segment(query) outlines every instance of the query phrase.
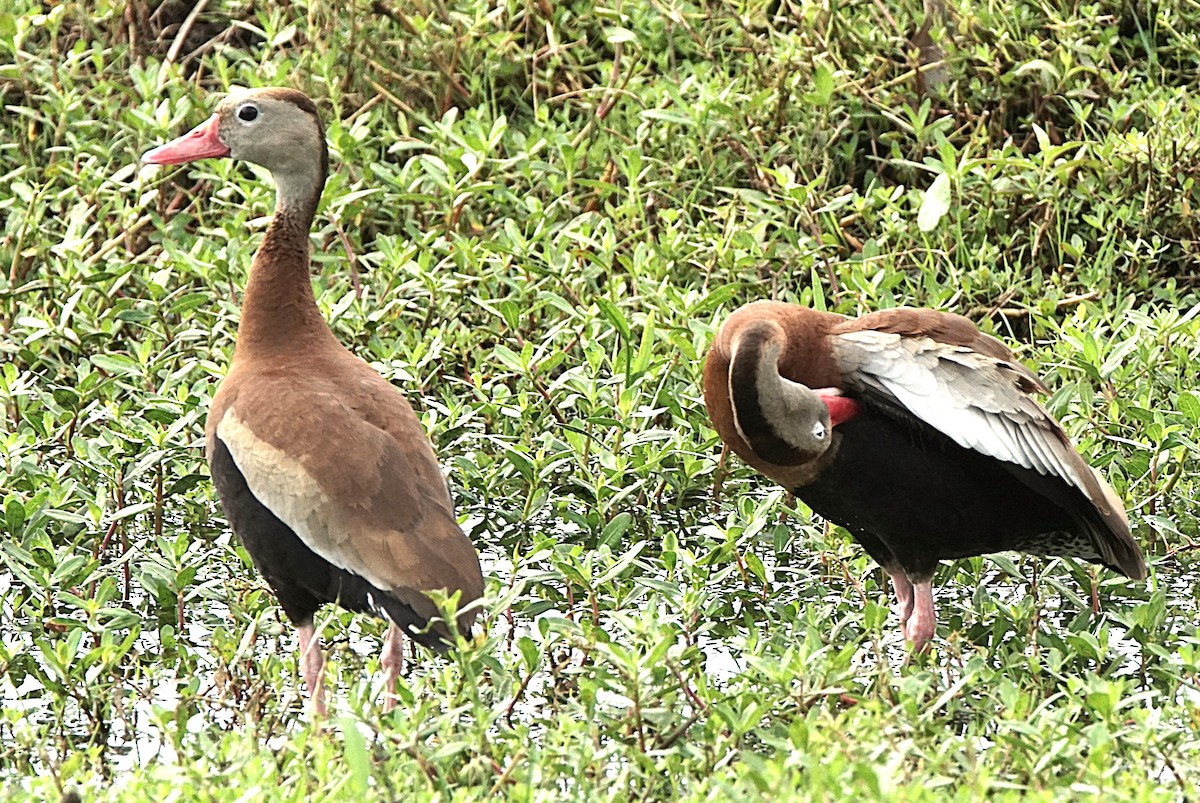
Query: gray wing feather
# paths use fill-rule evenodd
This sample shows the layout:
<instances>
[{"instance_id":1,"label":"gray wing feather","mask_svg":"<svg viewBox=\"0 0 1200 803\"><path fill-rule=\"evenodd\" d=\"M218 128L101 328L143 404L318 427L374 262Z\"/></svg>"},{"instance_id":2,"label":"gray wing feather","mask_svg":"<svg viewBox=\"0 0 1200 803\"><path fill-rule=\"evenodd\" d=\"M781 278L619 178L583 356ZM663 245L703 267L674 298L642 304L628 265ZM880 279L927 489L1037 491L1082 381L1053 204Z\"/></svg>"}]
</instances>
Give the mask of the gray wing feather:
<instances>
[{"instance_id":1,"label":"gray wing feather","mask_svg":"<svg viewBox=\"0 0 1200 803\"><path fill-rule=\"evenodd\" d=\"M903 411L939 431L964 448L1063 480L1098 502L1095 477L1068 442L1058 423L1021 389L1024 372L1012 363L957 345L938 342L931 338L868 330L830 336L831 347L845 382L851 389Z\"/></svg>"},{"instance_id":2,"label":"gray wing feather","mask_svg":"<svg viewBox=\"0 0 1200 803\"><path fill-rule=\"evenodd\" d=\"M858 330L829 336L829 343L847 389L901 417L911 417L940 432L964 448L1059 479L1076 488L1093 504L1105 523L1084 521L1096 558L1135 579L1147 576L1140 548L1132 537L1123 505L1099 474L1084 462L1055 419L1028 396L1028 392L1045 390L1039 380L1020 364L926 336L870 330Z\"/></svg>"}]
</instances>

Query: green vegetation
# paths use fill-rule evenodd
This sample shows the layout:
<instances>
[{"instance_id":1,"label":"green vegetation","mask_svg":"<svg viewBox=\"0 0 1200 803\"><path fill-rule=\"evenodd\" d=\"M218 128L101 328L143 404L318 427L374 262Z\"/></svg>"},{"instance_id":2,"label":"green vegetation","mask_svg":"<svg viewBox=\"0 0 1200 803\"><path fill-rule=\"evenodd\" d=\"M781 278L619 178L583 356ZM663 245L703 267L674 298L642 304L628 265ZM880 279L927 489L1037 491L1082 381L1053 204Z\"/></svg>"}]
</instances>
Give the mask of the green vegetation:
<instances>
[{"instance_id":1,"label":"green vegetation","mask_svg":"<svg viewBox=\"0 0 1200 803\"><path fill-rule=\"evenodd\" d=\"M0 12L0 489L0 785L5 799L48 799L74 787L88 800L606 799L1008 799L1178 800L1200 784L1200 585L1196 569L1200 327L1196 256L1200 234L1200 7L1191 1L958 0L952 32L932 26L947 55L947 81L925 98L915 76L920 1L827 3L738 4L537 2L212 2L190 22L183 3L18 0ZM404 677L401 706L386 716L378 705L380 623L328 611L334 716L316 726L306 716L291 631L216 509L201 450L204 410L231 354L244 275L274 196L261 172L216 160L173 171L139 167L139 154L205 119L219 92L232 83L296 85L320 100L335 164L314 232L318 297L338 336L408 392L432 435L490 579L486 635L445 660L419 655ZM853 314L906 303L962 312L1015 346L1055 391L1046 403L1126 501L1153 572L1139 584L1071 562L1008 555L947 565L939 577L941 628L933 655L906 662L882 574L849 540L721 451L698 396L701 358L721 318L739 303L772 296Z\"/></svg>"}]
</instances>

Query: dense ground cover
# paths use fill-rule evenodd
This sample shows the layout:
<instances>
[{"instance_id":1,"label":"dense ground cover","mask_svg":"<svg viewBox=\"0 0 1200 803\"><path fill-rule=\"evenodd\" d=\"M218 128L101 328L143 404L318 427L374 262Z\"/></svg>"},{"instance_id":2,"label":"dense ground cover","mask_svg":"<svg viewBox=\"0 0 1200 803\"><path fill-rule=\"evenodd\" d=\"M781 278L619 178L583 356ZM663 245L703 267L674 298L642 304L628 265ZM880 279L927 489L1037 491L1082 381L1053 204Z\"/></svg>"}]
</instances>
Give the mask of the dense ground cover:
<instances>
[{"instance_id":1,"label":"dense ground cover","mask_svg":"<svg viewBox=\"0 0 1200 803\"><path fill-rule=\"evenodd\" d=\"M1200 8L1190 0L1099 2L960 0L932 36L947 51L945 82L926 95L909 38L920 27L920 3L667 3L297 2L177 4L21 0L0 14L0 489L0 784L6 799L45 798L77 786L87 800L219 800L470 799L498 792L520 799L740 799L1008 797L1172 800L1192 795L1200 776L1197 532L1198 319ZM174 171L138 167L138 154L200 121L227 84L297 86L320 99L335 165L314 232L318 299L340 337L408 392L438 446L466 526L484 553L490 603L484 635L447 660L416 656L392 714L378 707L380 624L329 611L335 716L316 725L305 714L290 629L217 511L200 450L205 408L231 354L241 285L274 196L260 171L217 161ZM1070 562L1006 555L948 565L939 576L942 625L933 655L909 662L888 613L884 576L848 539L721 452L698 397L699 362L719 320L735 305L768 296L854 313L908 303L961 312L1012 344L1055 392L1046 402L1122 496L1150 557L1151 579L1138 584Z\"/></svg>"}]
</instances>

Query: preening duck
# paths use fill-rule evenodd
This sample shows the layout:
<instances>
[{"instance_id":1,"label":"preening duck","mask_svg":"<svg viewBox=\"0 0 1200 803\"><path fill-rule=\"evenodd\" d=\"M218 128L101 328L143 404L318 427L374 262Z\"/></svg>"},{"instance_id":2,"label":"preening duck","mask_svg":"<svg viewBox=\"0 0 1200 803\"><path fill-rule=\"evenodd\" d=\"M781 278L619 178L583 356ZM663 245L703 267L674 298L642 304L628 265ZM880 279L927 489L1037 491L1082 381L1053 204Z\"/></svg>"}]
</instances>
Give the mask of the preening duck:
<instances>
[{"instance_id":1,"label":"preening duck","mask_svg":"<svg viewBox=\"0 0 1200 803\"><path fill-rule=\"evenodd\" d=\"M1015 359L1009 349L961 316L924 309L901 308L877 312L854 319L781 302L757 301L734 312L723 324L706 359L702 388L709 415L721 439L748 464L792 492L822 517L844 527L891 577L903 634L919 650L925 649L937 630L931 582L939 561L1010 550L1081 558L1139 580L1147 575L1141 550L1133 539L1123 505L1103 478L1083 460L1056 420L1029 395L1048 392L1041 381Z\"/></svg>"},{"instance_id":2,"label":"preening duck","mask_svg":"<svg viewBox=\"0 0 1200 803\"><path fill-rule=\"evenodd\" d=\"M436 650L448 647L450 634L429 593L459 594L458 631L468 634L484 587L477 551L457 523L445 479L420 422L404 396L371 367L339 343L320 314L310 280L309 232L328 171L328 151L314 101L296 90L272 88L238 92L222 102L209 120L185 135L146 153L145 162L174 165L205 158L227 157L252 162L270 170L278 190L274 217L255 255L245 293L232 366L213 400L207 422L207 455L216 491L230 524L298 630L300 664L315 712L324 713L323 656L313 616L324 603L334 602L350 610L385 615L391 623L381 654L389 692L400 668L402 633Z\"/></svg>"}]
</instances>

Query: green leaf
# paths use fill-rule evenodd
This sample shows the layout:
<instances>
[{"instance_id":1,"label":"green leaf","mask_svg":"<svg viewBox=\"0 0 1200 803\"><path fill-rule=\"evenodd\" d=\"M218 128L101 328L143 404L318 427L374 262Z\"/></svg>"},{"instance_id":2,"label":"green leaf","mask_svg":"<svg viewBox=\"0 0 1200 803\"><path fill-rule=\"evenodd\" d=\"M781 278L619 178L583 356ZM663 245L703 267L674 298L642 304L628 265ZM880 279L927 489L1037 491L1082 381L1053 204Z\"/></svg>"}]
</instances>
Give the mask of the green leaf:
<instances>
[{"instance_id":1,"label":"green leaf","mask_svg":"<svg viewBox=\"0 0 1200 803\"><path fill-rule=\"evenodd\" d=\"M138 363L128 356L116 354L95 354L90 357L90 361L96 367L112 375L136 375L141 373L141 367Z\"/></svg>"},{"instance_id":2,"label":"green leaf","mask_svg":"<svg viewBox=\"0 0 1200 803\"><path fill-rule=\"evenodd\" d=\"M618 26L613 26L605 29L605 40L611 44L631 42L637 42L637 35L632 31L626 28Z\"/></svg>"},{"instance_id":3,"label":"green leaf","mask_svg":"<svg viewBox=\"0 0 1200 803\"><path fill-rule=\"evenodd\" d=\"M608 583L619 576L628 569L633 562L639 556L646 546L646 541L637 541L627 550L622 553L620 559L596 579L595 585L598 586Z\"/></svg>"},{"instance_id":4,"label":"green leaf","mask_svg":"<svg viewBox=\"0 0 1200 803\"><path fill-rule=\"evenodd\" d=\"M341 722L344 742L344 757L349 773L349 784L353 792L353 799L364 800L367 796L370 773L370 759L365 740L362 734L358 729L358 723L350 717L344 717Z\"/></svg>"},{"instance_id":5,"label":"green leaf","mask_svg":"<svg viewBox=\"0 0 1200 803\"><path fill-rule=\"evenodd\" d=\"M640 116L645 119L652 120L656 120L673 123L681 125L691 125L695 122L692 117L682 113L661 109L649 109L640 111Z\"/></svg>"},{"instance_id":6,"label":"green leaf","mask_svg":"<svg viewBox=\"0 0 1200 803\"><path fill-rule=\"evenodd\" d=\"M505 456L509 461L517 470L523 478L529 481L533 481L535 470L532 461L524 454L517 450L510 448L505 448L503 452Z\"/></svg>"},{"instance_id":7,"label":"green leaf","mask_svg":"<svg viewBox=\"0 0 1200 803\"><path fill-rule=\"evenodd\" d=\"M494 356L506 367L515 372L522 374L526 372L527 364L523 361L521 356L507 347L502 345L496 345L493 350Z\"/></svg>"},{"instance_id":8,"label":"green leaf","mask_svg":"<svg viewBox=\"0 0 1200 803\"><path fill-rule=\"evenodd\" d=\"M1033 129L1038 145L1039 152L1046 154L1052 147L1052 143L1046 131L1040 126L1033 124Z\"/></svg>"},{"instance_id":9,"label":"green leaf","mask_svg":"<svg viewBox=\"0 0 1200 803\"><path fill-rule=\"evenodd\" d=\"M540 652L536 644L533 639L527 636L522 636L517 639L517 646L527 670L531 672L535 670L540 662Z\"/></svg>"},{"instance_id":10,"label":"green leaf","mask_svg":"<svg viewBox=\"0 0 1200 803\"><path fill-rule=\"evenodd\" d=\"M4 508L7 532L12 535L19 538L22 532L23 526L26 520L26 511L22 502L15 495L8 498Z\"/></svg>"},{"instance_id":11,"label":"green leaf","mask_svg":"<svg viewBox=\"0 0 1200 803\"><path fill-rule=\"evenodd\" d=\"M612 518L604 527L599 540L599 546L607 546L615 550L620 543L621 538L628 528L632 520L632 516L627 512L623 511Z\"/></svg>"},{"instance_id":12,"label":"green leaf","mask_svg":"<svg viewBox=\"0 0 1200 803\"><path fill-rule=\"evenodd\" d=\"M153 502L144 502L125 506L119 509L113 516L113 520L120 520L132 517L140 514L155 507Z\"/></svg>"},{"instance_id":13,"label":"green leaf","mask_svg":"<svg viewBox=\"0 0 1200 803\"><path fill-rule=\"evenodd\" d=\"M832 71L825 65L818 65L814 71L813 78L813 98L816 103L820 105L825 105L829 103L832 98L834 90L834 76Z\"/></svg>"},{"instance_id":14,"label":"green leaf","mask_svg":"<svg viewBox=\"0 0 1200 803\"><path fill-rule=\"evenodd\" d=\"M631 330L627 320L617 305L602 297L597 297L596 303L604 317L610 321L619 331L623 340L627 342L630 338Z\"/></svg>"},{"instance_id":15,"label":"green leaf","mask_svg":"<svg viewBox=\"0 0 1200 803\"><path fill-rule=\"evenodd\" d=\"M1187 390L1179 392L1178 401L1179 411L1191 422L1194 424L1200 423L1200 396L1195 391Z\"/></svg>"},{"instance_id":16,"label":"green leaf","mask_svg":"<svg viewBox=\"0 0 1200 803\"><path fill-rule=\"evenodd\" d=\"M936 227L941 219L949 210L951 203L951 183L948 174L940 173L926 192L918 214L918 227L923 232L930 232Z\"/></svg>"},{"instance_id":17,"label":"green leaf","mask_svg":"<svg viewBox=\"0 0 1200 803\"><path fill-rule=\"evenodd\" d=\"M80 581L74 576L90 563L90 557L82 555L72 555L58 562L50 579L51 586L66 585L75 585Z\"/></svg>"},{"instance_id":18,"label":"green leaf","mask_svg":"<svg viewBox=\"0 0 1200 803\"><path fill-rule=\"evenodd\" d=\"M1038 72L1046 79L1053 81L1058 81L1061 77L1059 70L1051 63L1043 59L1033 59L1016 68L1012 75L1019 76L1029 72Z\"/></svg>"},{"instance_id":19,"label":"green leaf","mask_svg":"<svg viewBox=\"0 0 1200 803\"><path fill-rule=\"evenodd\" d=\"M17 29L15 15L7 13L0 13L0 39L6 40L11 43L16 33Z\"/></svg>"}]
</instances>

